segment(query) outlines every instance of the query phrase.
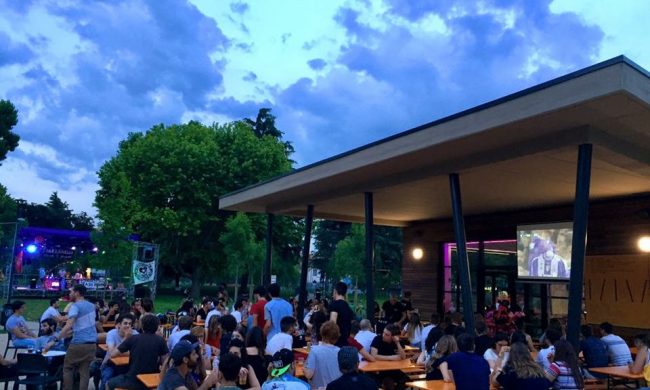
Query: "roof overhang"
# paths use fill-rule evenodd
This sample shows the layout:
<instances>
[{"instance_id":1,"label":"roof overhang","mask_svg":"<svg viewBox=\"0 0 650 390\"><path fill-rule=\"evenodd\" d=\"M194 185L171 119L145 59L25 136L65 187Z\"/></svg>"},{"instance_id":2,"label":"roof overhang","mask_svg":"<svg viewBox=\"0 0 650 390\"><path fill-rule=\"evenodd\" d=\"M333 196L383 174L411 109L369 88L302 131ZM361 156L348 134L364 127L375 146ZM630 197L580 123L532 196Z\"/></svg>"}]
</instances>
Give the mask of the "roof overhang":
<instances>
[{"instance_id":1,"label":"roof overhang","mask_svg":"<svg viewBox=\"0 0 650 390\"><path fill-rule=\"evenodd\" d=\"M303 216L308 204L314 205L316 218L361 222L364 216L363 192L373 192L375 223L402 227L413 221L450 217L451 213L448 174L460 174L464 213L476 214L573 202L577 161L577 146L586 142L594 145L591 187L591 198L596 199L650 192L650 74L622 56L613 59L477 107L396 135L294 171L290 173L223 196L220 200L221 209L284 215Z\"/></svg>"}]
</instances>

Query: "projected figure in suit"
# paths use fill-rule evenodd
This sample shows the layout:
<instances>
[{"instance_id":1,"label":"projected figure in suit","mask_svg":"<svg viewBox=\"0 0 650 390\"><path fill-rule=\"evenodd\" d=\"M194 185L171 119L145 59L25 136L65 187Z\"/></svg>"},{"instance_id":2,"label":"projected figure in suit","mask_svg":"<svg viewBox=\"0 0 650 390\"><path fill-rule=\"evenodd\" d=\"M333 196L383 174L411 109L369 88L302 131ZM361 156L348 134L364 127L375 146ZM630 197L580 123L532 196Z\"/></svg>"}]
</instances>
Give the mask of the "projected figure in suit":
<instances>
[{"instance_id":1,"label":"projected figure in suit","mask_svg":"<svg viewBox=\"0 0 650 390\"><path fill-rule=\"evenodd\" d=\"M535 277L544 277L569 278L564 259L555 253L555 248L553 243L548 240L536 240L535 245L535 249L533 253L537 254L529 263L529 275Z\"/></svg>"}]
</instances>

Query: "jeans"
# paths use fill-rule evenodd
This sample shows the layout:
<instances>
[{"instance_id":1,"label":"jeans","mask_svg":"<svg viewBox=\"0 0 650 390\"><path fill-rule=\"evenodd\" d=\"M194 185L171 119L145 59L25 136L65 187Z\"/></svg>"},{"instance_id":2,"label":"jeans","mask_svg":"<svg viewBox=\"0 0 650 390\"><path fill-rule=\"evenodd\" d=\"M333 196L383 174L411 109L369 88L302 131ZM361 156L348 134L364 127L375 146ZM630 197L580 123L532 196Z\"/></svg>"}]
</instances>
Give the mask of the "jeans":
<instances>
[{"instance_id":1,"label":"jeans","mask_svg":"<svg viewBox=\"0 0 650 390\"><path fill-rule=\"evenodd\" d=\"M87 390L89 385L90 363L95 359L96 344L92 343L93 344L71 344L68 349L64 359L63 376L63 380L64 390L72 390L74 383L74 374L76 370L80 377L79 390Z\"/></svg>"},{"instance_id":2,"label":"jeans","mask_svg":"<svg viewBox=\"0 0 650 390\"><path fill-rule=\"evenodd\" d=\"M13 346L20 348L30 348L35 349L36 345L36 339L27 338L25 339L14 339L16 338L12 339Z\"/></svg>"}]
</instances>

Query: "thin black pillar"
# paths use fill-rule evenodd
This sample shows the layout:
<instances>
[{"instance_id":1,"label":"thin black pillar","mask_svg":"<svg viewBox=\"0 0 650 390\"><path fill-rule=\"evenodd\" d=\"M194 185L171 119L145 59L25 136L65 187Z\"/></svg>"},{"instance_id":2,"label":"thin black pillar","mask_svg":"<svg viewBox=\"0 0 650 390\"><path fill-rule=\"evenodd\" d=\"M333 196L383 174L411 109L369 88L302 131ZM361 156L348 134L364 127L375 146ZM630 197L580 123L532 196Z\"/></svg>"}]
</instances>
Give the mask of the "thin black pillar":
<instances>
[{"instance_id":1,"label":"thin black pillar","mask_svg":"<svg viewBox=\"0 0 650 390\"><path fill-rule=\"evenodd\" d=\"M373 193L369 192L364 193L365 205L365 262L366 284L366 318L374 323L374 305L375 301L374 278L374 218L373 197Z\"/></svg>"},{"instance_id":2,"label":"thin black pillar","mask_svg":"<svg viewBox=\"0 0 650 390\"><path fill-rule=\"evenodd\" d=\"M302 258L300 281L300 287L298 307L298 319L302 324L302 320L304 317L304 310L307 297L307 276L309 260L311 236L312 236L312 231L314 207L313 205L308 205L305 221L305 231L303 247Z\"/></svg>"},{"instance_id":3,"label":"thin black pillar","mask_svg":"<svg viewBox=\"0 0 650 390\"><path fill-rule=\"evenodd\" d=\"M264 286L268 286L271 282L272 252L273 244L272 242L273 224L274 215L269 213L267 216L267 221L266 244L266 253L264 266L263 271L263 276L262 281Z\"/></svg>"},{"instance_id":4,"label":"thin black pillar","mask_svg":"<svg viewBox=\"0 0 650 390\"><path fill-rule=\"evenodd\" d=\"M567 340L578 350L579 344L579 332L582 314L584 268L586 248L590 185L592 152L592 144L583 144L579 146L574 211L573 230L569 295Z\"/></svg>"},{"instance_id":5,"label":"thin black pillar","mask_svg":"<svg viewBox=\"0 0 650 390\"><path fill-rule=\"evenodd\" d=\"M540 287L541 314L541 325L544 330L548 328L549 322L549 285L544 283L539 285Z\"/></svg>"},{"instance_id":6,"label":"thin black pillar","mask_svg":"<svg viewBox=\"0 0 650 390\"><path fill-rule=\"evenodd\" d=\"M477 281L477 312L485 315L485 280L486 276L485 253L485 241L480 239L478 249L477 274L476 283Z\"/></svg>"},{"instance_id":7,"label":"thin black pillar","mask_svg":"<svg viewBox=\"0 0 650 390\"><path fill-rule=\"evenodd\" d=\"M456 240L459 276L462 293L463 313L467 332L474 335L474 313L472 299L472 294L469 261L466 246L466 239L460 187L460 183L458 174L450 174L450 180L451 198L453 217L454 231Z\"/></svg>"}]
</instances>

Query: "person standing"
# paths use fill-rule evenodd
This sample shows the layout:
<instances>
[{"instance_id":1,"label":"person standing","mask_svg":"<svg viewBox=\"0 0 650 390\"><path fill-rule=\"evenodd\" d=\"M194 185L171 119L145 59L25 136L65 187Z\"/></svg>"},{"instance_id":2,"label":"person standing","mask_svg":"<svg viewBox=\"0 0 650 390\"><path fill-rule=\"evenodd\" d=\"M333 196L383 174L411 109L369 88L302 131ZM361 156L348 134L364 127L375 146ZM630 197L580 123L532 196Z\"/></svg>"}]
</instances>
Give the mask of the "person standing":
<instances>
[{"instance_id":1,"label":"person standing","mask_svg":"<svg viewBox=\"0 0 650 390\"><path fill-rule=\"evenodd\" d=\"M335 284L333 294L334 301L329 306L330 316L329 320L335 322L339 328L340 332L340 336L335 345L341 347L348 345L347 341L350 334L351 323L354 318L354 313L345 299L348 287L346 283L340 281Z\"/></svg>"},{"instance_id":2,"label":"person standing","mask_svg":"<svg viewBox=\"0 0 650 390\"><path fill-rule=\"evenodd\" d=\"M76 370L79 374L80 378L79 390L87 390L89 382L90 364L94 359L96 349L97 335L96 324L95 305L85 300L86 288L83 284L78 284L70 289L70 298L73 303L68 312L68 318L66 323L60 333L60 338L64 339L73 334L64 360L63 375L64 390L73 390L74 374Z\"/></svg>"},{"instance_id":3,"label":"person standing","mask_svg":"<svg viewBox=\"0 0 650 390\"><path fill-rule=\"evenodd\" d=\"M266 289L262 286L257 286L253 292L255 303L251 307L249 314L249 323L248 328L251 329L254 327L259 327L257 328L263 329L266 323L264 315L265 315L265 306L267 302L266 297Z\"/></svg>"},{"instance_id":4,"label":"person standing","mask_svg":"<svg viewBox=\"0 0 650 390\"><path fill-rule=\"evenodd\" d=\"M389 300L385 302L382 306L382 310L383 316L387 324L395 323L401 328L402 324L406 319L406 312L402 304L398 301L396 293L391 293Z\"/></svg>"},{"instance_id":5,"label":"person standing","mask_svg":"<svg viewBox=\"0 0 650 390\"><path fill-rule=\"evenodd\" d=\"M272 298L271 301L266 304L264 308L264 315L266 320L266 324L264 329L268 340L269 340L276 334L281 332L281 319L288 316L293 317L293 308L290 303L280 297L280 287L277 283L273 283L269 287L268 291Z\"/></svg>"}]
</instances>

